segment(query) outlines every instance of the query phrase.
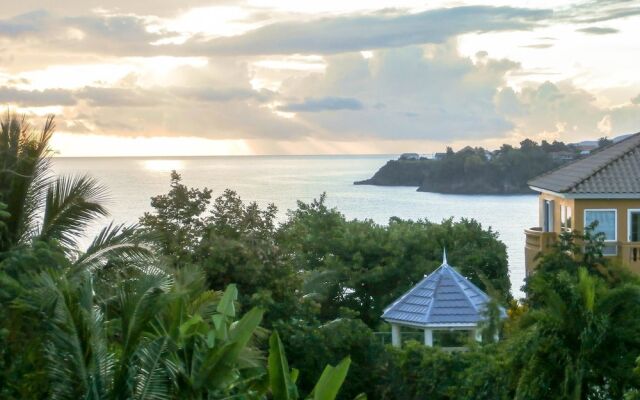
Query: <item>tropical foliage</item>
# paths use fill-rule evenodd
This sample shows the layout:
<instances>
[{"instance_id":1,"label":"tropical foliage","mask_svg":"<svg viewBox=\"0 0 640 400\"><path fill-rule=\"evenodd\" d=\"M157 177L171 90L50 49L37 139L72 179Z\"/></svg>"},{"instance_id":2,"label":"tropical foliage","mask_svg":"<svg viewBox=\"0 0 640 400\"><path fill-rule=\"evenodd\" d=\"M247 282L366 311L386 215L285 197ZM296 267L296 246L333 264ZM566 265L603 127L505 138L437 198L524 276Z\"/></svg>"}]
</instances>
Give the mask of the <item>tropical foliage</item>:
<instances>
[{"instance_id":1,"label":"tropical foliage","mask_svg":"<svg viewBox=\"0 0 640 400\"><path fill-rule=\"evenodd\" d=\"M152 210L131 227L110 222L88 242L84 235L106 216L105 190L89 177L54 177L48 169L48 143L54 119L46 119L43 130L35 132L25 119L8 114L2 122L0 145L0 399L272 399L276 400L382 399L639 399L640 311L640 284L635 276L602 256L603 238L592 231L564 233L555 249L540 258L538 271L525 284L526 300L518 302L511 298L505 247L494 232L471 220L433 222L392 219L386 225L347 219L338 210L327 207L324 195L308 203L301 202L280 221L276 207L245 203L230 189L213 199L212 190L186 187L177 173L172 173L169 192L151 199ZM441 264L442 249L447 247L450 263L461 267L459 271L494 297L486 315L498 315L498 305L509 306L509 319L503 324L490 317L484 327L485 344L469 343L467 352L447 352L408 340L401 350L388 346L389 327L379 318L383 307Z\"/></svg>"},{"instance_id":2,"label":"tropical foliage","mask_svg":"<svg viewBox=\"0 0 640 400\"><path fill-rule=\"evenodd\" d=\"M263 350L266 334L260 326L264 312L255 306L239 317L237 310L238 293L235 284L227 284L224 293L210 289L205 275L198 266L187 263L177 265L153 256L148 240L162 244L155 231L153 237L133 226L110 224L101 230L84 251L79 250L82 237L89 225L107 214L103 204L105 190L88 177L52 177L48 171L48 141L53 130L53 118L48 118L41 134L34 134L25 119L9 114L2 122L0 157L2 188L0 195L0 382L0 398L117 399L199 399L208 398L287 399L272 384L276 370L264 361ZM336 397L349 368L349 360L345 360L335 367L328 366L309 395L313 399L331 400ZM285 358L282 346L272 346L270 358ZM291 393L298 393L294 379L289 382Z\"/></svg>"}]
</instances>

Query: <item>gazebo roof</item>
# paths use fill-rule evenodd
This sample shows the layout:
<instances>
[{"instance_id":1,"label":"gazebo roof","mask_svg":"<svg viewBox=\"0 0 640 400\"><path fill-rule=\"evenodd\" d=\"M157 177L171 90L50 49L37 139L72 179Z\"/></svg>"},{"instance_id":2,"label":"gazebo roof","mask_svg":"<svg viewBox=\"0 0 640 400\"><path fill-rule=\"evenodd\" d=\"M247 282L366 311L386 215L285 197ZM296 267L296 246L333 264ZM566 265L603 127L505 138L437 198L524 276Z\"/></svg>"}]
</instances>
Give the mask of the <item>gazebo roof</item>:
<instances>
[{"instance_id":1,"label":"gazebo roof","mask_svg":"<svg viewBox=\"0 0 640 400\"><path fill-rule=\"evenodd\" d=\"M416 285L384 310L382 317L388 322L392 322L419 327L439 327L474 326L485 318L483 314L487 304L490 300L489 296L460 274L452 267L448 265L445 256L442 265L422 280ZM502 318L506 317L505 310L501 307Z\"/></svg>"}]
</instances>

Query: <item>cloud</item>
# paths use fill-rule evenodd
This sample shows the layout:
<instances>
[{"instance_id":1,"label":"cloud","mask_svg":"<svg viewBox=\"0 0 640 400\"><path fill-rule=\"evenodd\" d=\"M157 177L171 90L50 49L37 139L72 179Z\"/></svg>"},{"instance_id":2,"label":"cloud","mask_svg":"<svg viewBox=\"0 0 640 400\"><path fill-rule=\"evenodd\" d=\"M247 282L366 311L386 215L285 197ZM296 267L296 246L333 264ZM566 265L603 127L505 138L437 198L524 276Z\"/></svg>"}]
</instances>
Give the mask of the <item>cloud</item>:
<instances>
[{"instance_id":1,"label":"cloud","mask_svg":"<svg viewBox=\"0 0 640 400\"><path fill-rule=\"evenodd\" d=\"M86 100L90 106L99 107L148 107L160 104L166 96L156 91L152 91L135 88L123 88L85 87L75 93L75 96L80 99Z\"/></svg>"},{"instance_id":2,"label":"cloud","mask_svg":"<svg viewBox=\"0 0 640 400\"><path fill-rule=\"evenodd\" d=\"M597 27L593 26L595 27L590 27L576 30L579 32L595 35L604 35L618 33L619 31L618 29L602 27Z\"/></svg>"},{"instance_id":3,"label":"cloud","mask_svg":"<svg viewBox=\"0 0 640 400\"><path fill-rule=\"evenodd\" d=\"M154 0L152 3L143 1L107 0L71 0L42 2L42 0L22 0L4 2L0 8L0 16L9 17L25 13L42 8L45 2L49 11L61 15L68 15L88 13L98 9L122 13L133 13L141 15L147 15L151 13L155 15L170 16L181 10L207 5L222 5L240 3L236 0Z\"/></svg>"},{"instance_id":4,"label":"cloud","mask_svg":"<svg viewBox=\"0 0 640 400\"><path fill-rule=\"evenodd\" d=\"M556 14L557 21L568 21L576 23L595 23L632 17L640 15L640 7L637 2L626 0L609 0L605 1L599 0L594 0L583 2L577 2L569 7Z\"/></svg>"},{"instance_id":5,"label":"cloud","mask_svg":"<svg viewBox=\"0 0 640 400\"><path fill-rule=\"evenodd\" d=\"M188 41L182 46L173 46L175 50L190 53L214 55L218 54L237 55L278 54L329 54L431 43L441 43L451 37L465 33L507 30L528 30L536 26L537 22L550 16L551 12L547 10L504 7L468 6L433 10L412 14L389 15L385 14L353 15L306 21L280 22L262 27L241 35L205 41L194 39Z\"/></svg>"},{"instance_id":6,"label":"cloud","mask_svg":"<svg viewBox=\"0 0 640 400\"><path fill-rule=\"evenodd\" d=\"M353 140L360 138L406 140L415 139L440 141L479 138L486 136L502 136L512 128L512 124L496 112L493 100L498 88L503 85L506 72L518 68L517 64L507 60L496 60L485 57L475 65L469 58L459 56L454 41L440 45L418 46L374 51L372 58L364 59L358 52L327 57L326 73L286 81L282 88L282 96L304 96L315 99L338 98L356 100L361 104L372 104L376 106L360 108L357 113L342 109L312 113L299 113L296 117L306 125L315 127L320 137L337 140Z\"/></svg>"},{"instance_id":7,"label":"cloud","mask_svg":"<svg viewBox=\"0 0 640 400\"><path fill-rule=\"evenodd\" d=\"M211 39L197 33L184 43L172 45L170 41L185 34L164 29L150 29L158 18L135 14L93 13L62 18L46 11L31 12L6 19L0 19L0 37L29 40L30 45L48 49L55 48L68 52L98 54L141 56L162 55L189 56L284 54L329 54L430 43L441 43L454 36L466 33L511 30L527 30L535 28L538 23L551 15L551 11L547 10L505 7L467 6L426 11L418 13L388 13L354 14L299 21L276 22L240 35Z\"/></svg>"},{"instance_id":8,"label":"cloud","mask_svg":"<svg viewBox=\"0 0 640 400\"><path fill-rule=\"evenodd\" d=\"M308 98L299 103L290 103L278 108L280 111L291 112L317 112L326 111L349 110L360 110L363 108L363 104L358 99L337 97L325 97L323 98Z\"/></svg>"},{"instance_id":9,"label":"cloud","mask_svg":"<svg viewBox=\"0 0 640 400\"><path fill-rule=\"evenodd\" d=\"M60 17L45 11L36 11L6 19L0 19L0 39L4 38L12 40L8 43L15 45L18 40L22 40L33 49L38 48L42 51L49 52L55 49L70 53L84 53L106 55L150 56L157 54L158 47L152 45L153 42L170 37L175 36L175 32L164 31L152 32L147 28L150 22L149 18L133 15L118 15L98 14L94 13L80 16L66 17Z\"/></svg>"},{"instance_id":10,"label":"cloud","mask_svg":"<svg viewBox=\"0 0 640 400\"><path fill-rule=\"evenodd\" d=\"M536 44L521 46L525 48L540 49L544 49L548 48L553 47L553 44L543 43L539 44Z\"/></svg>"},{"instance_id":11,"label":"cloud","mask_svg":"<svg viewBox=\"0 0 640 400\"><path fill-rule=\"evenodd\" d=\"M569 81L554 83L548 81L539 85L527 87L517 92L510 88L501 89L496 98L496 104L500 113L511 121L520 135L531 137L546 137L551 136L577 140L606 135L615 135L633 132L640 130L640 106L631 103L621 106L605 107L598 104L596 96L585 90L578 88Z\"/></svg>"},{"instance_id":12,"label":"cloud","mask_svg":"<svg viewBox=\"0 0 640 400\"><path fill-rule=\"evenodd\" d=\"M68 106L75 105L76 101L73 95L68 91L62 89L32 90L22 90L5 86L0 88L0 103L6 103L15 104L24 107L37 107L61 105L62 106Z\"/></svg>"},{"instance_id":13,"label":"cloud","mask_svg":"<svg viewBox=\"0 0 640 400\"><path fill-rule=\"evenodd\" d=\"M0 36L17 37L25 34L45 31L50 20L50 14L42 9L38 11L34 11L17 16L16 17L4 20L0 20Z\"/></svg>"}]
</instances>

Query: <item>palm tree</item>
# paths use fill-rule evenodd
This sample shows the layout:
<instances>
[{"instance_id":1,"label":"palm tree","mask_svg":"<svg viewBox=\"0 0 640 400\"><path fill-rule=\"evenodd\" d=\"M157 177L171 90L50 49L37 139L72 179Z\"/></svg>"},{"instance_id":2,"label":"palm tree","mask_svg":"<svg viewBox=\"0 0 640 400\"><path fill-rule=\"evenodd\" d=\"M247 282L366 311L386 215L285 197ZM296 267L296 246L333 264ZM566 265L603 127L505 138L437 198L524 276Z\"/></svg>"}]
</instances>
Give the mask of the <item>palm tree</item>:
<instances>
[{"instance_id":1,"label":"palm tree","mask_svg":"<svg viewBox=\"0 0 640 400\"><path fill-rule=\"evenodd\" d=\"M126 399L141 400L227 398L262 399L287 400L300 399L295 385L297 371L289 369L283 346L276 332L271 335L268 361L265 366L264 358L255 346L254 339L265 337L265 331L259 327L263 312L255 307L238 319L235 307L238 295L235 285L231 285L222 293L206 290L203 273L195 267L187 267L171 274L156 268L148 268L122 284L110 303L96 302L91 274L87 270L71 277L58 271L43 272L33 281L28 294L16 303L19 308L39 314L46 324L45 358L50 387L46 392L47 399ZM327 366L307 399L334 400L348 372L350 361L348 357L335 367Z\"/></svg>"},{"instance_id":2,"label":"palm tree","mask_svg":"<svg viewBox=\"0 0 640 400\"><path fill-rule=\"evenodd\" d=\"M139 257L145 253L144 247L139 246L140 241L135 229L121 225L110 225L103 229L85 253L78 251L79 239L89 225L108 214L103 204L106 198L106 189L89 176L68 176L54 177L50 170L50 155L49 142L55 129L54 116L47 117L41 130L37 132L25 117L8 112L0 122L0 202L7 204L0 216L0 226L4 225L4 229L0 229L0 253L38 241L54 243L67 255L79 265L96 267L115 257Z\"/></svg>"},{"instance_id":3,"label":"palm tree","mask_svg":"<svg viewBox=\"0 0 640 400\"><path fill-rule=\"evenodd\" d=\"M609 288L604 281L581 268L576 276L563 271L558 274L553 283L549 283L550 276L534 276L532 289L538 293L541 304L523 316L521 323L523 329L514 344L514 370L518 371L518 380L515 399L556 398L576 400L595 398L621 398L634 380L633 369L635 358L640 351L640 339L637 334L640 329L640 288L636 285L630 284Z\"/></svg>"},{"instance_id":4,"label":"palm tree","mask_svg":"<svg viewBox=\"0 0 640 400\"><path fill-rule=\"evenodd\" d=\"M198 271L180 272L182 276L174 276L156 268L147 268L118 287L116 296L108 303L96 303L92 275L86 271L71 277L56 271L41 273L34 282L29 293L17 306L41 314L47 325L45 357L51 386L47 394L51 399L133 399L137 400L180 399L198 399L227 396L239 390L247 390L249 384L256 385L264 372L259 352L253 348L251 341L258 331L263 312L254 308L237 321L234 303L237 298L237 289L232 285L222 294L204 289L204 275ZM244 380L244 370L256 370L261 373L248 374Z\"/></svg>"}]
</instances>

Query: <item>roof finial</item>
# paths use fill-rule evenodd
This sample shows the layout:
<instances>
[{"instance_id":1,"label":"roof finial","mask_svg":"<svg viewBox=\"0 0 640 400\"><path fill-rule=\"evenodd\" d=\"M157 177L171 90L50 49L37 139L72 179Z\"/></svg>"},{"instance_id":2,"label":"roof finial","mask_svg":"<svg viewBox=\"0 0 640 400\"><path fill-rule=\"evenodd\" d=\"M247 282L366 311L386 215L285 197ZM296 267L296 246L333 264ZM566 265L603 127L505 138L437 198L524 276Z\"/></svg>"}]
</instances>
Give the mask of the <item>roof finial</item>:
<instances>
[{"instance_id":1,"label":"roof finial","mask_svg":"<svg viewBox=\"0 0 640 400\"><path fill-rule=\"evenodd\" d=\"M447 261L446 248L443 247L443 260L442 264L444 265L448 265Z\"/></svg>"}]
</instances>

